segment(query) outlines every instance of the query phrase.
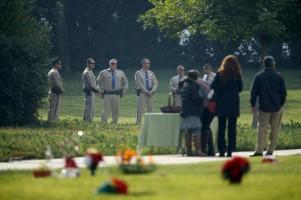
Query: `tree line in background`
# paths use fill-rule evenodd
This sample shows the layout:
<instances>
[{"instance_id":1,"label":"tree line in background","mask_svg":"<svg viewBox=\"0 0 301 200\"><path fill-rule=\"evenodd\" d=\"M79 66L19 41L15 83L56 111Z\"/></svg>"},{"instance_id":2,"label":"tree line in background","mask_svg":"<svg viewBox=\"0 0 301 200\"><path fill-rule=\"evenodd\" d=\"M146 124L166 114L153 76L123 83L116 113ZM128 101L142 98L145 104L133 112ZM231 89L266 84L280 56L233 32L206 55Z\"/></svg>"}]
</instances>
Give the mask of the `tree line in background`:
<instances>
[{"instance_id":1,"label":"tree line in background","mask_svg":"<svg viewBox=\"0 0 301 200\"><path fill-rule=\"evenodd\" d=\"M205 63L210 63L217 68L222 58L227 54L237 54L244 66L258 67L262 56L268 53L276 57L278 65L296 67L301 66L301 58L298 54L301 50L301 13L300 4L298 0L162 0L34 0L30 1L14 0L0 0L0 55L1 59L0 100L1 125L16 125L32 122L37 119L37 110L41 103L42 98L46 96L47 86L47 72L50 67L50 58L61 56L63 63L63 74L68 75L83 70L86 58L91 56L96 58L98 65L102 68L107 67L108 60L113 57L118 58L121 68L138 68L140 59L145 56L151 59L153 68L175 68L179 63L191 67L199 67Z\"/></svg>"},{"instance_id":2,"label":"tree line in background","mask_svg":"<svg viewBox=\"0 0 301 200\"><path fill-rule=\"evenodd\" d=\"M243 64L252 67L258 67L262 56L268 53L274 55L280 64L291 67L300 65L301 59L298 55L301 49L301 8L298 0L256 0L252 1L246 0L142 0L79 0L75 1L69 0L36 0L35 17L47 20L53 28L52 40L54 45L53 54L62 56L64 64L64 72L68 74L75 70L82 70L86 58L90 56L95 57L101 67L107 67L108 60L112 57L118 58L123 68L137 68L142 57L149 57L152 61L154 67L175 67L179 64L190 66L199 66L205 63L211 63L215 66L219 65L223 56L234 53L239 56Z\"/></svg>"}]
</instances>

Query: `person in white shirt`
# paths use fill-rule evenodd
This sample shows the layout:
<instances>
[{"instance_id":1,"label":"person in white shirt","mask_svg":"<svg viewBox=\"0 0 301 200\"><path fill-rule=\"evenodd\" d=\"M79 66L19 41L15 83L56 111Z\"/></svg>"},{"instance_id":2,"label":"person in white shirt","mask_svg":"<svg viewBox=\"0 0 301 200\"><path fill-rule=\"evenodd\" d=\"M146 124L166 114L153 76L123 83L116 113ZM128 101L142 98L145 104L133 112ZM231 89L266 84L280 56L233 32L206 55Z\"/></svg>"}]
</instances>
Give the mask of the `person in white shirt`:
<instances>
[{"instance_id":1,"label":"person in white shirt","mask_svg":"<svg viewBox=\"0 0 301 200\"><path fill-rule=\"evenodd\" d=\"M147 107L147 112L152 112L152 98L157 89L158 85L158 81L154 73L150 70L149 71L150 64L150 60L144 57L141 61L141 69L136 72L135 75L135 80L137 95L137 111L136 122L139 126L140 125L142 120L142 117L145 111L145 107Z\"/></svg>"},{"instance_id":2,"label":"person in white shirt","mask_svg":"<svg viewBox=\"0 0 301 200\"><path fill-rule=\"evenodd\" d=\"M202 79L210 86L214 79L216 75L217 74L213 72L212 67L210 64L206 64L202 67L203 71L204 74Z\"/></svg>"},{"instance_id":3,"label":"person in white shirt","mask_svg":"<svg viewBox=\"0 0 301 200\"><path fill-rule=\"evenodd\" d=\"M174 105L177 106L181 106L181 98L180 91L178 85L180 80L183 79L183 78L185 74L185 69L183 65L179 65L177 68L177 75L171 78L169 82L169 90L172 94L174 99Z\"/></svg>"}]
</instances>

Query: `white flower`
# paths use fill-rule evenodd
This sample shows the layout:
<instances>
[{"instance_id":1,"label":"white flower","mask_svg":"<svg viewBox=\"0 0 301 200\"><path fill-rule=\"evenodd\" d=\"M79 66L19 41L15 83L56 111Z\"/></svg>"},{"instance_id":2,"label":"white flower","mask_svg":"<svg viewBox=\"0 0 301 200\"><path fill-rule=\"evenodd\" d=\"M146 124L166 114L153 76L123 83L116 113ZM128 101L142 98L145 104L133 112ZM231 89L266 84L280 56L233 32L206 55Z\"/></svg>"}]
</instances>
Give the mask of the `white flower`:
<instances>
[{"instance_id":1,"label":"white flower","mask_svg":"<svg viewBox=\"0 0 301 200\"><path fill-rule=\"evenodd\" d=\"M80 147L79 149L79 146L75 146L74 149L75 151L79 151Z\"/></svg>"},{"instance_id":2,"label":"white flower","mask_svg":"<svg viewBox=\"0 0 301 200\"><path fill-rule=\"evenodd\" d=\"M81 136L85 135L84 134L84 132L82 131L78 131L78 135Z\"/></svg>"}]
</instances>

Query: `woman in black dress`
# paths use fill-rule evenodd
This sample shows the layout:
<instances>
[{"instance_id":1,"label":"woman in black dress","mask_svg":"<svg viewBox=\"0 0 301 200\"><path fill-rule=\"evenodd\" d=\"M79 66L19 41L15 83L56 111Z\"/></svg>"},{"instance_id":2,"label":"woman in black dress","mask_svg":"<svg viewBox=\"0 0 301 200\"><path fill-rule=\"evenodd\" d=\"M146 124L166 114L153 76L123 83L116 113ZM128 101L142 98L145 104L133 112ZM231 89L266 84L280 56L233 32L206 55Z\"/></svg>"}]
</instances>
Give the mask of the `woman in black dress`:
<instances>
[{"instance_id":1,"label":"woman in black dress","mask_svg":"<svg viewBox=\"0 0 301 200\"><path fill-rule=\"evenodd\" d=\"M216 105L216 113L218 117L218 149L220 157L224 157L227 150L227 156L230 157L232 156L232 152L236 150L236 131L237 119L240 114L240 103L239 94L242 90L243 85L241 75L241 70L239 62L236 56L228 55L223 60L221 65L211 86L215 93ZM227 148L226 145L225 134L226 124L228 120L228 133Z\"/></svg>"}]
</instances>

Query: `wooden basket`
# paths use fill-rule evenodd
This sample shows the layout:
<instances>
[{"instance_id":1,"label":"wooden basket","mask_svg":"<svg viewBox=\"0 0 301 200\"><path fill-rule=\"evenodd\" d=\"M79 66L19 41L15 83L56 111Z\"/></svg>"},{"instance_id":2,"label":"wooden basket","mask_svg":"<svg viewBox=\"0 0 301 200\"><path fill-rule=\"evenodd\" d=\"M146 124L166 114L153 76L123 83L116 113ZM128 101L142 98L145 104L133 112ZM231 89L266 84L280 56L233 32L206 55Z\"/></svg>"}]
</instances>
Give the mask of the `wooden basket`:
<instances>
[{"instance_id":1,"label":"wooden basket","mask_svg":"<svg viewBox=\"0 0 301 200\"><path fill-rule=\"evenodd\" d=\"M180 113L181 109L181 106L175 106L175 95L171 93L169 93L168 98L168 105L166 106L161 106L160 108L162 113ZM173 102L171 106L171 103L171 97L173 97Z\"/></svg>"}]
</instances>

